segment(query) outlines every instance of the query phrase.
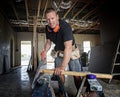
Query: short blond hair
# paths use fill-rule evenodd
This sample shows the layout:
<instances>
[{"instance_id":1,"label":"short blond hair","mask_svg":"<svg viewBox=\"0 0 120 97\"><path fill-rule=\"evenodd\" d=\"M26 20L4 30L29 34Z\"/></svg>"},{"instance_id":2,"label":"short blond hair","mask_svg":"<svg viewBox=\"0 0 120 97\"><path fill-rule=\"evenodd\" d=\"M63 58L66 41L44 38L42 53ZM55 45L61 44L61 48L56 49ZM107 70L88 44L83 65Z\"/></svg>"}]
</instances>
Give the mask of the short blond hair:
<instances>
[{"instance_id":1,"label":"short blond hair","mask_svg":"<svg viewBox=\"0 0 120 97\"><path fill-rule=\"evenodd\" d=\"M47 13L54 12L57 14L57 11L53 8L47 8L45 12L45 16Z\"/></svg>"}]
</instances>

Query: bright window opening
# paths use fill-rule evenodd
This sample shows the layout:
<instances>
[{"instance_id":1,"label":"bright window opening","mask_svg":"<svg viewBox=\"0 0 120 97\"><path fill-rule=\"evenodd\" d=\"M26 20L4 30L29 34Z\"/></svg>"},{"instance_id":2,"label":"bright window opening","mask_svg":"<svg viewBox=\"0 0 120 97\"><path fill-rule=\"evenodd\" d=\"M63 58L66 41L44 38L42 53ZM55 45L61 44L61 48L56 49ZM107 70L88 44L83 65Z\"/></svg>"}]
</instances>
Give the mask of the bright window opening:
<instances>
[{"instance_id":1,"label":"bright window opening","mask_svg":"<svg viewBox=\"0 0 120 97\"><path fill-rule=\"evenodd\" d=\"M21 65L28 65L30 60L31 54L31 41L21 41Z\"/></svg>"},{"instance_id":2,"label":"bright window opening","mask_svg":"<svg viewBox=\"0 0 120 97\"><path fill-rule=\"evenodd\" d=\"M91 50L90 44L90 41L83 41L83 51L87 53L89 53L87 52Z\"/></svg>"}]
</instances>

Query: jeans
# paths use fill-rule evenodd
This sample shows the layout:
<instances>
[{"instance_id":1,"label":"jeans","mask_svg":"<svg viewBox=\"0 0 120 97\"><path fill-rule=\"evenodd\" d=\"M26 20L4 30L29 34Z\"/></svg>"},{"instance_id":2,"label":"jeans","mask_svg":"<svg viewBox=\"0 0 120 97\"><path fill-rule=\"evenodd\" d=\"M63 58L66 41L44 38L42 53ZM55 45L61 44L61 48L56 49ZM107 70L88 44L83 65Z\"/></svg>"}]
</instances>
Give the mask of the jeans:
<instances>
[{"instance_id":1,"label":"jeans","mask_svg":"<svg viewBox=\"0 0 120 97\"><path fill-rule=\"evenodd\" d=\"M72 71L80 72L82 69L81 70L81 65L79 61L79 59L74 59L76 60L70 60L68 64L69 70ZM55 67L60 67L62 63L63 58L58 56L58 57L55 58Z\"/></svg>"}]
</instances>

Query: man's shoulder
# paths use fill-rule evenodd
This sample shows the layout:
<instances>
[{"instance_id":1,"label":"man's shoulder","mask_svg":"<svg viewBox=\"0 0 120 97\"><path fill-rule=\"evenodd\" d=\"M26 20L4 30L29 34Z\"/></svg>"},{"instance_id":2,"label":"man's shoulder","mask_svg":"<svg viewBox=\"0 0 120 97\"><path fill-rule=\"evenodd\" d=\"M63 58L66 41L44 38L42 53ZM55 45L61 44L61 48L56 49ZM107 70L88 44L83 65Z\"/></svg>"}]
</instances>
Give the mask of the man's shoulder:
<instances>
[{"instance_id":1,"label":"man's shoulder","mask_svg":"<svg viewBox=\"0 0 120 97\"><path fill-rule=\"evenodd\" d=\"M60 24L69 24L63 19L59 19Z\"/></svg>"},{"instance_id":2,"label":"man's shoulder","mask_svg":"<svg viewBox=\"0 0 120 97\"><path fill-rule=\"evenodd\" d=\"M67 23L64 19L60 19L59 22L61 27L65 28L66 27L70 26L69 23Z\"/></svg>"}]
</instances>

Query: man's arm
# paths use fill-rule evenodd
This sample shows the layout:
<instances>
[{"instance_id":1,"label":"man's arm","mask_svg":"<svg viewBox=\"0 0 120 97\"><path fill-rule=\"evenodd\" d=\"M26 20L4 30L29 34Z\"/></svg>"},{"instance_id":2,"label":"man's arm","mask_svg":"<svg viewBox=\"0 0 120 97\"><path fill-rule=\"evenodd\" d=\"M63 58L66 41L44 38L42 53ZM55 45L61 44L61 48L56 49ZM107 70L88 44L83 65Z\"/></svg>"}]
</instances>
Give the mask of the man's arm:
<instances>
[{"instance_id":1,"label":"man's arm","mask_svg":"<svg viewBox=\"0 0 120 97\"><path fill-rule=\"evenodd\" d=\"M62 71L64 71L70 59L71 54L72 50L72 40L70 40L65 42L64 43L65 47L64 51L64 55L62 63L60 67L56 68L55 67L54 74L59 75L61 75Z\"/></svg>"},{"instance_id":2,"label":"man's arm","mask_svg":"<svg viewBox=\"0 0 120 97\"><path fill-rule=\"evenodd\" d=\"M63 60L61 65L62 69L65 69L67 65L69 62L72 50L72 40L70 40L65 42L64 43L65 47L64 51L64 55Z\"/></svg>"},{"instance_id":3,"label":"man's arm","mask_svg":"<svg viewBox=\"0 0 120 97\"><path fill-rule=\"evenodd\" d=\"M44 46L44 51L42 51L42 52L44 56L44 57L41 58L44 60L46 60L46 55L51 46L51 42L48 38Z\"/></svg>"},{"instance_id":4,"label":"man's arm","mask_svg":"<svg viewBox=\"0 0 120 97\"><path fill-rule=\"evenodd\" d=\"M51 42L48 38L47 40L44 47L44 52L47 53L51 46Z\"/></svg>"}]
</instances>

